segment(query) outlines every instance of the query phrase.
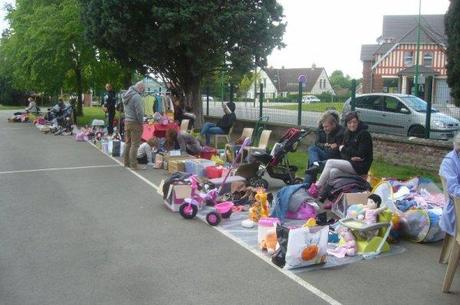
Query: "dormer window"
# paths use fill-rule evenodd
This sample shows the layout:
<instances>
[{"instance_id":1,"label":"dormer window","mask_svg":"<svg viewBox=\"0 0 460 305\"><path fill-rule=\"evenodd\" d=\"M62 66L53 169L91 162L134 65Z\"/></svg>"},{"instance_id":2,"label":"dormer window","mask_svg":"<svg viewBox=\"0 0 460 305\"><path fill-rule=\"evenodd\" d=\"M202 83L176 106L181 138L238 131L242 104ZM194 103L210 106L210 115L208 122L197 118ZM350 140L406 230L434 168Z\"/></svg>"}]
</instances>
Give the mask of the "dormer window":
<instances>
[{"instance_id":1,"label":"dormer window","mask_svg":"<svg viewBox=\"0 0 460 305\"><path fill-rule=\"evenodd\" d=\"M411 51L405 51L404 54L404 65L407 66L412 66L413 64L413 53L415 52Z\"/></svg>"},{"instance_id":2,"label":"dormer window","mask_svg":"<svg viewBox=\"0 0 460 305\"><path fill-rule=\"evenodd\" d=\"M431 67L433 63L433 53L431 52L424 52L423 59L423 65L427 67Z\"/></svg>"}]
</instances>

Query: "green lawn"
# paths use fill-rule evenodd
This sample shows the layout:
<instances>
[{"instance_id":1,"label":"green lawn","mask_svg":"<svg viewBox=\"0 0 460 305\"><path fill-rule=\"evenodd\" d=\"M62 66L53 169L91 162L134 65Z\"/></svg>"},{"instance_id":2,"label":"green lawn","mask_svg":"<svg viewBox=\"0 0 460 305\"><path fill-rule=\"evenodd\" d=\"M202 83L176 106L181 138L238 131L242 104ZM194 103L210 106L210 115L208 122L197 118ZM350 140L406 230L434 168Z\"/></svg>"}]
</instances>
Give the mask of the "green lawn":
<instances>
[{"instance_id":1,"label":"green lawn","mask_svg":"<svg viewBox=\"0 0 460 305\"><path fill-rule=\"evenodd\" d=\"M83 107L83 116L77 118L78 125L81 126L90 125L93 119L100 119L104 120L105 118L105 113L103 112L101 107Z\"/></svg>"},{"instance_id":2,"label":"green lawn","mask_svg":"<svg viewBox=\"0 0 460 305\"><path fill-rule=\"evenodd\" d=\"M1 105L0 103L0 110L14 110L23 109L26 107L23 107L15 105L12 106L8 105Z\"/></svg>"},{"instance_id":3,"label":"green lawn","mask_svg":"<svg viewBox=\"0 0 460 305\"><path fill-rule=\"evenodd\" d=\"M416 176L420 176L427 177L431 179L436 183L440 184L439 177L436 172L432 172L411 167L407 166L394 165L384 162L380 160L374 160L371 169L372 174L380 178L384 177L389 178L394 178L400 180L406 180ZM291 164L299 167L297 175L303 178L307 160L307 153L303 151L299 147L299 151L289 154L289 160Z\"/></svg>"},{"instance_id":4,"label":"green lawn","mask_svg":"<svg viewBox=\"0 0 460 305\"><path fill-rule=\"evenodd\" d=\"M302 111L322 112L333 109L339 111L337 112L341 112L343 108L343 103L315 103L311 104L302 104ZM298 104L294 103L290 105L282 105L276 106L272 104L268 107L271 108L289 110L297 110L298 108Z\"/></svg>"}]
</instances>

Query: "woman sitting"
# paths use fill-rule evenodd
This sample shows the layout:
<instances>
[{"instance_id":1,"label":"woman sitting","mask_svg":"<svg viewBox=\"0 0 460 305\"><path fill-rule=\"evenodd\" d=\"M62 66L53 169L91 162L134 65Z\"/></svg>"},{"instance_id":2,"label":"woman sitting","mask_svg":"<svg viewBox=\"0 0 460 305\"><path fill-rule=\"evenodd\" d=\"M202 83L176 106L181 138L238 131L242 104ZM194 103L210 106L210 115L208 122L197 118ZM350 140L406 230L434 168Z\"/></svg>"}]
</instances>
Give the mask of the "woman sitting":
<instances>
[{"instance_id":1,"label":"woman sitting","mask_svg":"<svg viewBox=\"0 0 460 305\"><path fill-rule=\"evenodd\" d=\"M371 134L367 130L368 126L361 122L356 112L349 112L345 117L346 129L344 133L344 139L343 144L339 146L339 150L343 159L331 159L327 160L325 167L318 180L316 183L312 183L308 191L311 196L318 197L318 190L324 187L329 180L344 175L366 175L370 169L373 159L373 146Z\"/></svg>"},{"instance_id":2,"label":"woman sitting","mask_svg":"<svg viewBox=\"0 0 460 305\"><path fill-rule=\"evenodd\" d=\"M206 122L203 126L201 130L201 135L206 137L206 145L210 145L210 136L217 134L228 134L229 130L233 125L236 120L235 109L236 108L235 103L231 102L226 103L228 104L222 104L225 115L216 123Z\"/></svg>"},{"instance_id":3,"label":"woman sitting","mask_svg":"<svg viewBox=\"0 0 460 305\"><path fill-rule=\"evenodd\" d=\"M200 153L202 149L201 145L198 140L189 134L181 131L177 132L177 131L173 129L169 129L166 133L166 138L165 147L167 150L176 149L180 149L182 155L183 154L187 153L192 155L196 155Z\"/></svg>"},{"instance_id":4,"label":"woman sitting","mask_svg":"<svg viewBox=\"0 0 460 305\"><path fill-rule=\"evenodd\" d=\"M189 129L190 129L194 126L194 122L196 118L196 115L192 113L190 108L188 107L184 107L183 103L181 98L177 96L174 96L174 120L180 123L185 119L189 120Z\"/></svg>"}]
</instances>

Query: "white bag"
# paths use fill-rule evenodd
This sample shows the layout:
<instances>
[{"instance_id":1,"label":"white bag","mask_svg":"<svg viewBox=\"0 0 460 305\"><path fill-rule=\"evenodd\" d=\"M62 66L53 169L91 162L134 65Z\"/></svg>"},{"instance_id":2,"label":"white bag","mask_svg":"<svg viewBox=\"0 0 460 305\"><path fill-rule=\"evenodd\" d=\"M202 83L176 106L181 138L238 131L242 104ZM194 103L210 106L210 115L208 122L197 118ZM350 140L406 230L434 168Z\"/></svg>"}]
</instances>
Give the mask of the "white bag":
<instances>
[{"instance_id":1,"label":"white bag","mask_svg":"<svg viewBox=\"0 0 460 305\"><path fill-rule=\"evenodd\" d=\"M289 235L286 255L285 260L286 260L285 269L292 269L323 263L326 261L329 226L319 226L311 228L305 227L290 230Z\"/></svg>"}]
</instances>

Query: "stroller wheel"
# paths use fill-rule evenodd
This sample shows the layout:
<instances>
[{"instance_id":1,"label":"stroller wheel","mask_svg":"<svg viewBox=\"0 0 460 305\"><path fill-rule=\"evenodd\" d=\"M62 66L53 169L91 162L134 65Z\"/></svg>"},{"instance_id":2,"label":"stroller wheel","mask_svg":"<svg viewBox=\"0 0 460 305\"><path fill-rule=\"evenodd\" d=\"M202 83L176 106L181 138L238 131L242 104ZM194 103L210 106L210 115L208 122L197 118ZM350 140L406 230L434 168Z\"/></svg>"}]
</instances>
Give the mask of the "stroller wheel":
<instances>
[{"instance_id":1,"label":"stroller wheel","mask_svg":"<svg viewBox=\"0 0 460 305\"><path fill-rule=\"evenodd\" d=\"M260 177L254 177L249 180L250 185L254 187L262 187L266 189L268 189L268 181Z\"/></svg>"},{"instance_id":2,"label":"stroller wheel","mask_svg":"<svg viewBox=\"0 0 460 305\"><path fill-rule=\"evenodd\" d=\"M213 226L217 226L220 222L221 221L221 217L218 213L214 212L209 212L206 217L206 221L207 221L209 225Z\"/></svg>"}]
</instances>

